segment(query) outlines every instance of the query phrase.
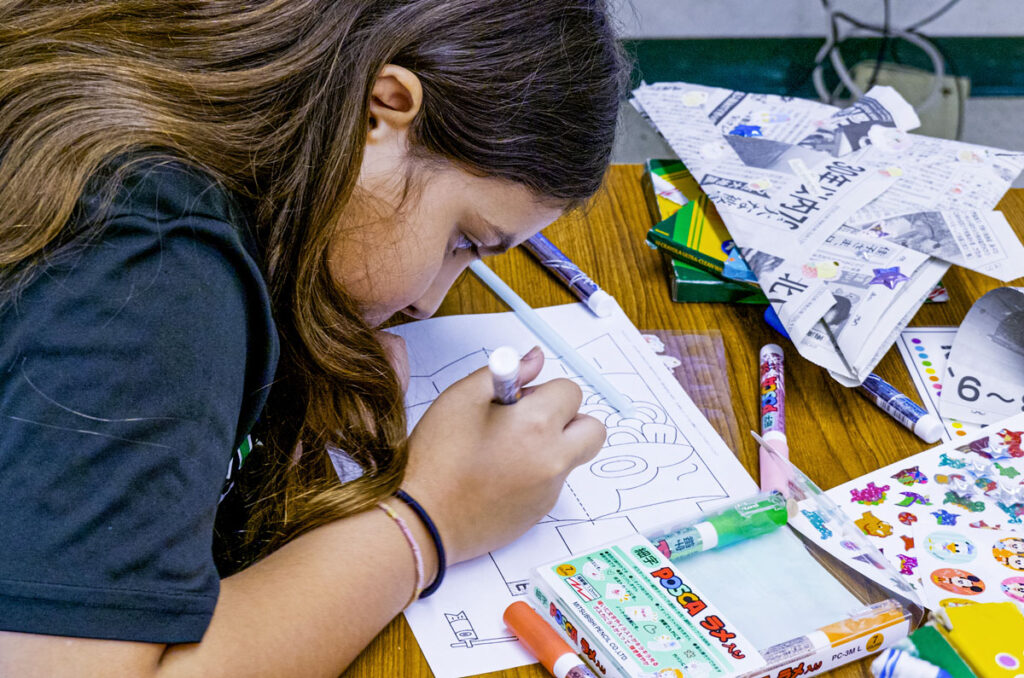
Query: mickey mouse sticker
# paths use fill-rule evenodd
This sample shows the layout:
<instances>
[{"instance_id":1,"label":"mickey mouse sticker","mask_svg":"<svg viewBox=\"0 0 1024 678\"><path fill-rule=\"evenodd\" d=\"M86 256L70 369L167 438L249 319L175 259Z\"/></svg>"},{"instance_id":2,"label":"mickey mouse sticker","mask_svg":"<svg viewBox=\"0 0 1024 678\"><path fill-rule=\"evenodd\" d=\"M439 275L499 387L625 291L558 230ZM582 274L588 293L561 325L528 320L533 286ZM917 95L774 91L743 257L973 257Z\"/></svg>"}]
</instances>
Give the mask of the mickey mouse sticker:
<instances>
[{"instance_id":1,"label":"mickey mouse sticker","mask_svg":"<svg viewBox=\"0 0 1024 678\"><path fill-rule=\"evenodd\" d=\"M1009 537L1000 540L992 547L993 555L998 562L1011 569L1019 571L1024 571L1024 538L1016 537Z\"/></svg>"},{"instance_id":2,"label":"mickey mouse sticker","mask_svg":"<svg viewBox=\"0 0 1024 678\"><path fill-rule=\"evenodd\" d=\"M985 589L985 584L979 577L965 570L953 568L941 568L932 572L930 576L933 583L941 589L960 595L976 595L982 593Z\"/></svg>"},{"instance_id":3,"label":"mickey mouse sticker","mask_svg":"<svg viewBox=\"0 0 1024 678\"><path fill-rule=\"evenodd\" d=\"M1006 579L1001 582L1001 587L1004 594L1008 597L1020 603L1024 603L1024 577L1011 577Z\"/></svg>"}]
</instances>

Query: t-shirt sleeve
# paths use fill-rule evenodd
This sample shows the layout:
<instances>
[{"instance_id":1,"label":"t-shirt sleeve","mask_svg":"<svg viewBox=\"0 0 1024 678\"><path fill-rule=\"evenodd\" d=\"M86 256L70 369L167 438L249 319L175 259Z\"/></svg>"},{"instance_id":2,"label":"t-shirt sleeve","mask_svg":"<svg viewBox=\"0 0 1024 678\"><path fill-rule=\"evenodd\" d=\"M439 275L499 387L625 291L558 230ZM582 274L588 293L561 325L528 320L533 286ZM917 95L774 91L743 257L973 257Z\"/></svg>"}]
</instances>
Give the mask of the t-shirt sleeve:
<instances>
[{"instance_id":1,"label":"t-shirt sleeve","mask_svg":"<svg viewBox=\"0 0 1024 678\"><path fill-rule=\"evenodd\" d=\"M252 399L252 347L269 307L262 281L216 193L181 170L156 172L135 183L109 211L103 233L39 275L0 315L0 629L59 635L171 643L199 641L209 623L220 585L211 550L217 502L232 452L244 430L244 402Z\"/></svg>"}]
</instances>

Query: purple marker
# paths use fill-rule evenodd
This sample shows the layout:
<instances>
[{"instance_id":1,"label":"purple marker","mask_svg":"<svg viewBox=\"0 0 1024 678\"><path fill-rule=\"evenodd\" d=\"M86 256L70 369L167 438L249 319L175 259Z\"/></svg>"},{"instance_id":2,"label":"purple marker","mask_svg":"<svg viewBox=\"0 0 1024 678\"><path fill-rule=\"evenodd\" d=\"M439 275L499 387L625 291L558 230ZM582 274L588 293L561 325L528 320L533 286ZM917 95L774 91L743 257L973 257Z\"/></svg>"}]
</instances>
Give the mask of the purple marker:
<instances>
[{"instance_id":1,"label":"purple marker","mask_svg":"<svg viewBox=\"0 0 1024 678\"><path fill-rule=\"evenodd\" d=\"M598 317L606 317L612 314L617 307L617 303L611 295L604 291L557 247L542 234L538 233L523 243L524 247L547 269L565 283L574 294Z\"/></svg>"}]
</instances>

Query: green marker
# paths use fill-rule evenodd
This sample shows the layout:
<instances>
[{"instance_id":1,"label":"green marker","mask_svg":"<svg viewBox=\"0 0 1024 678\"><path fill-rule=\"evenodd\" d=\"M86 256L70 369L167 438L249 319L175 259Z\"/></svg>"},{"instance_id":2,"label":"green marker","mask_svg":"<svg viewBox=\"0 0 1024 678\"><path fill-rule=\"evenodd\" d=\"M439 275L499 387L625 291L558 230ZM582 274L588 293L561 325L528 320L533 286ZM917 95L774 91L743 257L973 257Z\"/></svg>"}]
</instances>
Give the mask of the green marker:
<instances>
[{"instance_id":1,"label":"green marker","mask_svg":"<svg viewBox=\"0 0 1024 678\"><path fill-rule=\"evenodd\" d=\"M728 546L737 542L765 534L774 530L788 522L789 512L786 499L779 491L755 496L707 516L695 524L647 535L648 539L668 558L673 561L711 549Z\"/></svg>"}]
</instances>

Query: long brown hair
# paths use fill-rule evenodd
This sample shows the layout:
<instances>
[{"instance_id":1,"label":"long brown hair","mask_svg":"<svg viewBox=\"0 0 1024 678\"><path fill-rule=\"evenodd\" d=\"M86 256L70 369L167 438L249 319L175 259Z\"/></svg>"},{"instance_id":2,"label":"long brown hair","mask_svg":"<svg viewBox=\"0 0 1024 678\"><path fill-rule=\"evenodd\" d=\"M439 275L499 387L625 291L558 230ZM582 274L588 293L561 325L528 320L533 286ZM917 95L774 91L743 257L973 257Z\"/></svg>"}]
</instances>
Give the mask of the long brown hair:
<instances>
[{"instance_id":1,"label":"long brown hair","mask_svg":"<svg viewBox=\"0 0 1024 678\"><path fill-rule=\"evenodd\" d=\"M267 448L246 462L241 486L252 508L241 557L247 560L325 522L365 509L400 485L406 461L406 432L400 387L383 350L349 298L328 273L327 252L356 183L365 141L371 88L380 69L389 62L411 69L423 82L424 104L412 127L413 151L422 156L448 158L473 173L524 184L538 195L577 205L596 192L608 160L626 70L602 0L0 0L0 306L19 292L48 249L60 244L86 183L115 157L167 157L201 168L251 207L251 222L262 250L283 354L261 423ZM324 449L329 444L345 451L365 469L362 478L339 486Z\"/></svg>"}]
</instances>

